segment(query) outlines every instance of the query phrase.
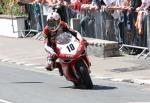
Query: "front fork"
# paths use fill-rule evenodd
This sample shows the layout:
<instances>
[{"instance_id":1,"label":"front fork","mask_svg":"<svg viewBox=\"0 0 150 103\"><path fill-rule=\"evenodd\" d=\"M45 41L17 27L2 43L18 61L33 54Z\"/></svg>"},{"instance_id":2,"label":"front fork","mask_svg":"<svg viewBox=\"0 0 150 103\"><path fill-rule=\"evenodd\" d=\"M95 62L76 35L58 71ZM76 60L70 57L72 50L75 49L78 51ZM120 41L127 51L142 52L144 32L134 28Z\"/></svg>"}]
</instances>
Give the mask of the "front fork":
<instances>
[{"instance_id":1,"label":"front fork","mask_svg":"<svg viewBox=\"0 0 150 103\"><path fill-rule=\"evenodd\" d=\"M90 63L88 55L83 55L85 56L82 56L84 64L87 66L89 74L90 73L91 73L90 67L91 65L91 61Z\"/></svg>"}]
</instances>

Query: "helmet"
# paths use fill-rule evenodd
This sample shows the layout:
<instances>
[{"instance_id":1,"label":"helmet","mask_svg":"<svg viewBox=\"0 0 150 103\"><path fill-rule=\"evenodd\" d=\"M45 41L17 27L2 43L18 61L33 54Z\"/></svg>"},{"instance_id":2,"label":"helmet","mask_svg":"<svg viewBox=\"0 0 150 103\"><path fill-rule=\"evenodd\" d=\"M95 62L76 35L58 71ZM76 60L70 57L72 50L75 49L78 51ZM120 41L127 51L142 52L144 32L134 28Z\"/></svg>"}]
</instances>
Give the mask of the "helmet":
<instances>
[{"instance_id":1,"label":"helmet","mask_svg":"<svg viewBox=\"0 0 150 103\"><path fill-rule=\"evenodd\" d=\"M53 31L57 30L58 27L61 19L60 20L60 15L56 12L50 12L52 13L48 14L47 19L47 24L49 28L49 30Z\"/></svg>"}]
</instances>

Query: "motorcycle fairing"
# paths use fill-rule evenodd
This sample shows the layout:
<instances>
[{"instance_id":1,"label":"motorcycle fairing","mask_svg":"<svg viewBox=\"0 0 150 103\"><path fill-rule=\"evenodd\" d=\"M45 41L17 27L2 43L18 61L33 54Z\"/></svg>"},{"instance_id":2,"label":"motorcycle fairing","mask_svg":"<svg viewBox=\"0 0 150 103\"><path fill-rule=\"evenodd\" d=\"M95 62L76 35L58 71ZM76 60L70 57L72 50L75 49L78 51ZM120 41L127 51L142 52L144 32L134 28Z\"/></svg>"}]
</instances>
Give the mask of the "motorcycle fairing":
<instances>
[{"instance_id":1,"label":"motorcycle fairing","mask_svg":"<svg viewBox=\"0 0 150 103\"><path fill-rule=\"evenodd\" d=\"M75 68L77 67L75 66L77 61L80 60L85 63L86 66L89 67L89 65L85 59L85 57L83 57L87 55L85 55L83 56L79 58L77 59L79 60L73 60L70 64L69 66L67 63L62 63L63 70L65 74L64 76L65 76L67 80L72 81L77 83L80 82L80 76L78 74L79 68ZM72 70L73 74L70 73L70 70Z\"/></svg>"},{"instance_id":2,"label":"motorcycle fairing","mask_svg":"<svg viewBox=\"0 0 150 103\"><path fill-rule=\"evenodd\" d=\"M65 32L61 34L56 37L56 42L58 50L59 48L59 53L62 54L71 55L75 55L78 49L79 45L79 41L73 36L69 33Z\"/></svg>"}]
</instances>

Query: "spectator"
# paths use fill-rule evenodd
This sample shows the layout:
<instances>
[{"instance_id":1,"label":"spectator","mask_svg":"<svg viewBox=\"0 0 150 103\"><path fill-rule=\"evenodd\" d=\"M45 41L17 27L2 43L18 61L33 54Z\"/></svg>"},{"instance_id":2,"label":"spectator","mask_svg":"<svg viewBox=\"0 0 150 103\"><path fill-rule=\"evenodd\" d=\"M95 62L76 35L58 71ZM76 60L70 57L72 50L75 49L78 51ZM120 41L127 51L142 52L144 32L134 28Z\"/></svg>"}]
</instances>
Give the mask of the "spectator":
<instances>
[{"instance_id":1,"label":"spectator","mask_svg":"<svg viewBox=\"0 0 150 103\"><path fill-rule=\"evenodd\" d=\"M66 9L66 5L67 3L63 0L56 0L56 1L59 6L59 9L58 7L57 11L59 14L61 18L61 20L67 23L68 23L68 19Z\"/></svg>"},{"instance_id":2,"label":"spectator","mask_svg":"<svg viewBox=\"0 0 150 103\"><path fill-rule=\"evenodd\" d=\"M142 2L141 6L136 9L138 11L137 18L135 24L136 29L137 33L137 37L139 37L137 39L139 47L140 46L147 46L147 38L146 40L147 36L147 27L146 29L147 25L147 24L146 20L147 22L146 15L148 14L148 10L147 10L149 6L149 0L142 0Z\"/></svg>"},{"instance_id":3,"label":"spectator","mask_svg":"<svg viewBox=\"0 0 150 103\"><path fill-rule=\"evenodd\" d=\"M92 0L92 4L97 6L101 6L101 0Z\"/></svg>"},{"instance_id":4,"label":"spectator","mask_svg":"<svg viewBox=\"0 0 150 103\"><path fill-rule=\"evenodd\" d=\"M82 9L89 9L90 7L89 3L90 5L92 1L93 0L71 0L71 3L74 4L74 9L80 11Z\"/></svg>"},{"instance_id":5,"label":"spectator","mask_svg":"<svg viewBox=\"0 0 150 103\"><path fill-rule=\"evenodd\" d=\"M131 5L129 9L131 11L135 11L137 7L138 8L141 4L142 3L141 0L131 0Z\"/></svg>"},{"instance_id":6,"label":"spectator","mask_svg":"<svg viewBox=\"0 0 150 103\"><path fill-rule=\"evenodd\" d=\"M141 6L136 9L138 12L137 20L136 21L135 26L138 32L141 36L145 34L143 32L142 29L142 25L144 18L145 14L146 16L148 12L147 13L147 9L149 6L149 0L142 0L142 2Z\"/></svg>"},{"instance_id":7,"label":"spectator","mask_svg":"<svg viewBox=\"0 0 150 103\"><path fill-rule=\"evenodd\" d=\"M81 4L81 9L84 9L89 10L91 5L90 5L92 2L92 0L80 0L80 1L82 5Z\"/></svg>"},{"instance_id":8,"label":"spectator","mask_svg":"<svg viewBox=\"0 0 150 103\"><path fill-rule=\"evenodd\" d=\"M47 0L44 2L47 2L49 6L49 10L48 11L49 13L53 11L54 11L54 9L58 12L61 17L61 20L67 22L69 22L67 20L67 16L66 9L65 5L67 5L67 2L63 0ZM58 6L57 11L55 8L56 4Z\"/></svg>"},{"instance_id":9,"label":"spectator","mask_svg":"<svg viewBox=\"0 0 150 103\"><path fill-rule=\"evenodd\" d=\"M138 45L138 43L139 39L138 41L139 38L136 32L135 23L135 22L137 18L137 12L135 11L137 7L138 8L141 4L141 0L131 0L131 4L129 8L128 9L128 13L129 13L127 18L128 20L128 22L130 26L130 28L127 28L131 31L132 35L131 40L132 38L131 42L132 41L131 45Z\"/></svg>"},{"instance_id":10,"label":"spectator","mask_svg":"<svg viewBox=\"0 0 150 103\"><path fill-rule=\"evenodd\" d=\"M106 8L107 15L106 13L104 14L108 16L107 17L105 25L106 25L107 32L108 34L109 32L111 33L106 35L111 37L108 38L107 36L106 39L107 37L109 41L110 40L117 41L119 43L125 43L124 27L125 27L124 11L125 8L125 10L129 8L130 4L130 0L104 0L104 3L107 5L103 7ZM108 6L108 11L107 9ZM113 24L113 28L112 26Z\"/></svg>"},{"instance_id":11,"label":"spectator","mask_svg":"<svg viewBox=\"0 0 150 103\"><path fill-rule=\"evenodd\" d=\"M91 9L95 9L96 10L101 8L101 5L105 5L104 4L103 0L92 0L92 3L90 4L92 4L90 8Z\"/></svg>"},{"instance_id":12,"label":"spectator","mask_svg":"<svg viewBox=\"0 0 150 103\"><path fill-rule=\"evenodd\" d=\"M81 9L81 1L79 0L71 0L71 4L74 5L73 8L75 11L80 11Z\"/></svg>"},{"instance_id":13,"label":"spectator","mask_svg":"<svg viewBox=\"0 0 150 103\"><path fill-rule=\"evenodd\" d=\"M45 0L45 3L46 1L49 5L50 6L57 3L57 0Z\"/></svg>"},{"instance_id":14,"label":"spectator","mask_svg":"<svg viewBox=\"0 0 150 103\"><path fill-rule=\"evenodd\" d=\"M50 5L48 6L52 6L57 4L61 4L65 5L69 2L67 2L64 0L43 0L44 4L46 2Z\"/></svg>"},{"instance_id":15,"label":"spectator","mask_svg":"<svg viewBox=\"0 0 150 103\"><path fill-rule=\"evenodd\" d=\"M105 4L105 5L101 7L103 11L102 13L103 19L102 24L103 22L103 27L102 27L104 35L103 33L103 39L107 40L116 41L118 41L116 39L114 25L114 16L113 18L112 13L115 11L112 9L107 9L107 7L111 7L115 6L114 2L115 4L115 0L103 0Z\"/></svg>"},{"instance_id":16,"label":"spectator","mask_svg":"<svg viewBox=\"0 0 150 103\"><path fill-rule=\"evenodd\" d=\"M114 4L115 0L103 0L106 6L114 6Z\"/></svg>"},{"instance_id":17,"label":"spectator","mask_svg":"<svg viewBox=\"0 0 150 103\"><path fill-rule=\"evenodd\" d=\"M91 0L81 0L79 1L83 4L89 4L93 1Z\"/></svg>"},{"instance_id":18,"label":"spectator","mask_svg":"<svg viewBox=\"0 0 150 103\"><path fill-rule=\"evenodd\" d=\"M41 1L43 0L35 0L33 6L34 4L34 14L36 22L36 27L38 32L42 31L42 25L41 12Z\"/></svg>"},{"instance_id":19,"label":"spectator","mask_svg":"<svg viewBox=\"0 0 150 103\"><path fill-rule=\"evenodd\" d=\"M136 9L137 10L144 10L148 9L148 8L150 5L150 0L142 0L142 2L141 6Z\"/></svg>"},{"instance_id":20,"label":"spectator","mask_svg":"<svg viewBox=\"0 0 150 103\"><path fill-rule=\"evenodd\" d=\"M84 16L81 20L80 22L82 33L83 36L87 36L93 38L95 37L94 33L95 35L95 27L94 23L95 25L95 20L93 14L94 13L91 13L90 9L91 11L91 6L92 0L82 0L81 3L81 5L82 3L81 8L83 11L81 15L85 15Z\"/></svg>"},{"instance_id":21,"label":"spectator","mask_svg":"<svg viewBox=\"0 0 150 103\"><path fill-rule=\"evenodd\" d=\"M126 0L116 0L114 3L114 7L118 8L118 9L117 11L116 9L112 15L114 18L114 23L115 31L116 39L118 42L119 43L124 43L124 18L123 11L119 8L123 8L121 7L124 6L124 1Z\"/></svg>"}]
</instances>

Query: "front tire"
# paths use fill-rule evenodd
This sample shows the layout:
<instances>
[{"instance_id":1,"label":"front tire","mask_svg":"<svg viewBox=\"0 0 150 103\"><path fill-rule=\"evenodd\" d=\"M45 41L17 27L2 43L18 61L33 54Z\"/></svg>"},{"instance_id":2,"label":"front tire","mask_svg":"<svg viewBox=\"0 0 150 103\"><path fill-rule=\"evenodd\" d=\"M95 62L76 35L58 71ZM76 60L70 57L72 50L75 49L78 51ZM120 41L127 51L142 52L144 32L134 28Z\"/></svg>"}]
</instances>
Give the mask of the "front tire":
<instances>
[{"instance_id":1,"label":"front tire","mask_svg":"<svg viewBox=\"0 0 150 103\"><path fill-rule=\"evenodd\" d=\"M93 84L90 76L88 70L87 66L86 66L82 60L79 60L76 65L77 70L78 68L79 77L80 75L80 80L81 84L80 82L81 86L82 86L86 88L87 89L92 89L93 88Z\"/></svg>"}]
</instances>

